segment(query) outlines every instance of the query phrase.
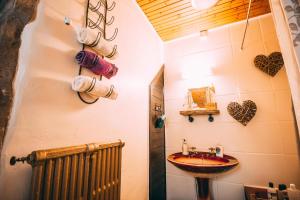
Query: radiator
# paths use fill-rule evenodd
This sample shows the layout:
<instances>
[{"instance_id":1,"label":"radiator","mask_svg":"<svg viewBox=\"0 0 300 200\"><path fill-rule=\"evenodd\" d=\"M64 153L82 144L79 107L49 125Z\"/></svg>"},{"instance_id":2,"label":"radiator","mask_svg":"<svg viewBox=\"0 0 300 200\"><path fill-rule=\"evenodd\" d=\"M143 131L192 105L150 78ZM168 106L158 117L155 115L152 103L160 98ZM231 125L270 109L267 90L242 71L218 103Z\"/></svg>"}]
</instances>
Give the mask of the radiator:
<instances>
[{"instance_id":1,"label":"radiator","mask_svg":"<svg viewBox=\"0 0 300 200\"><path fill-rule=\"evenodd\" d=\"M33 200L62 200L66 199L75 200L120 200L121 172L121 166L122 148L125 144L120 141L115 143L103 144L94 143L90 144L68 147L35 151L29 155L29 162L32 167L32 173L30 199Z\"/></svg>"}]
</instances>

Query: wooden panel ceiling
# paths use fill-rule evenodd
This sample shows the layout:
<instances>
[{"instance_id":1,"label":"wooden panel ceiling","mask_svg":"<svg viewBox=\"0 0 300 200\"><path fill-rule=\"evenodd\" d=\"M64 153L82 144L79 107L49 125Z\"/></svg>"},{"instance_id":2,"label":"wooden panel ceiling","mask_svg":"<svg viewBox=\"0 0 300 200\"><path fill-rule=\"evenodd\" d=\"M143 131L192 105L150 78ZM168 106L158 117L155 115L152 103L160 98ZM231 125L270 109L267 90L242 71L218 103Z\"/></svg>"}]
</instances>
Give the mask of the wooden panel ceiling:
<instances>
[{"instance_id":1,"label":"wooden panel ceiling","mask_svg":"<svg viewBox=\"0 0 300 200\"><path fill-rule=\"evenodd\" d=\"M246 19L249 0L221 0L212 8L202 11L195 10L191 5L191 0L137 0L137 2L140 6L158 33L163 40L167 41L194 33L200 32L202 30L208 30L216 27ZM253 0L251 6L250 17L253 17L265 14L270 12L270 9L268 0Z\"/></svg>"}]
</instances>

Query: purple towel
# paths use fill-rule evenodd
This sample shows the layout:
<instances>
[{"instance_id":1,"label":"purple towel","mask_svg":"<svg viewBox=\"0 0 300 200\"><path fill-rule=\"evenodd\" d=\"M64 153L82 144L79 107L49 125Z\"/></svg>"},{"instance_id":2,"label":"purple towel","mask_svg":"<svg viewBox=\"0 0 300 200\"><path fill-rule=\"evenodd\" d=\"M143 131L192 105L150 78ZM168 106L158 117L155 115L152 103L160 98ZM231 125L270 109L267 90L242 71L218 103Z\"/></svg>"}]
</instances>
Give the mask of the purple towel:
<instances>
[{"instance_id":1,"label":"purple towel","mask_svg":"<svg viewBox=\"0 0 300 200\"><path fill-rule=\"evenodd\" d=\"M94 73L98 75L102 75L109 79L117 74L118 70L118 68L113 64L108 62L101 58L96 54L92 52L86 51L80 51L76 56L76 60L80 66L84 67L90 70Z\"/></svg>"}]
</instances>

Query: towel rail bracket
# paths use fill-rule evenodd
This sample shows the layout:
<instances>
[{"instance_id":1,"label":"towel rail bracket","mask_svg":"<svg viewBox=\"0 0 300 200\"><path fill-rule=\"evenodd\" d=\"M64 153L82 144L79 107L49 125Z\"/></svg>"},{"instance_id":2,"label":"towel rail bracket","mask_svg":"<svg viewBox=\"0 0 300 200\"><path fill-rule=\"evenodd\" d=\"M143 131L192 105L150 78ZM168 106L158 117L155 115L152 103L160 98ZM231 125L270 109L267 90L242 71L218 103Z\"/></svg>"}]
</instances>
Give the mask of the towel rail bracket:
<instances>
[{"instance_id":1,"label":"towel rail bracket","mask_svg":"<svg viewBox=\"0 0 300 200\"><path fill-rule=\"evenodd\" d=\"M32 156L31 155L30 153L28 156L24 157L17 158L16 156L12 156L10 159L10 165L16 165L17 162L22 162L24 164L26 161L28 164L32 164L33 160Z\"/></svg>"}]
</instances>

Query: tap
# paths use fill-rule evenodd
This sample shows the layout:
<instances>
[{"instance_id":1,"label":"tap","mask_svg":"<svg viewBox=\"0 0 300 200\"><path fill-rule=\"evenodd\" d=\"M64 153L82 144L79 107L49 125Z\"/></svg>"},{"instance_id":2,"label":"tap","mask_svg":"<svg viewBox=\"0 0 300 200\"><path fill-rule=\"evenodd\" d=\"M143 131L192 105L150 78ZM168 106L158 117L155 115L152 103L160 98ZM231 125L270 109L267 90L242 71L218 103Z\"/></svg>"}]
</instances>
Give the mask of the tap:
<instances>
[{"instance_id":1,"label":"tap","mask_svg":"<svg viewBox=\"0 0 300 200\"><path fill-rule=\"evenodd\" d=\"M216 148L212 147L210 147L209 150L210 155L216 155Z\"/></svg>"},{"instance_id":2,"label":"tap","mask_svg":"<svg viewBox=\"0 0 300 200\"><path fill-rule=\"evenodd\" d=\"M189 150L190 155L192 155L196 154L196 147L190 147Z\"/></svg>"}]
</instances>

